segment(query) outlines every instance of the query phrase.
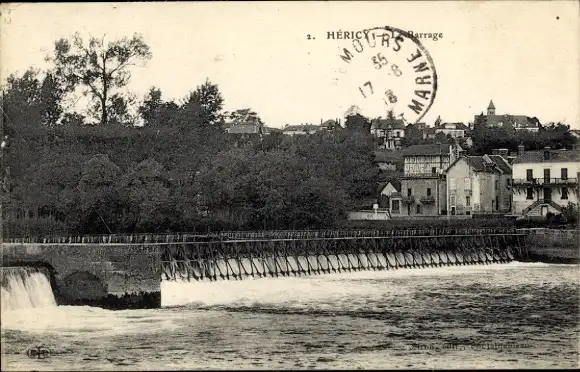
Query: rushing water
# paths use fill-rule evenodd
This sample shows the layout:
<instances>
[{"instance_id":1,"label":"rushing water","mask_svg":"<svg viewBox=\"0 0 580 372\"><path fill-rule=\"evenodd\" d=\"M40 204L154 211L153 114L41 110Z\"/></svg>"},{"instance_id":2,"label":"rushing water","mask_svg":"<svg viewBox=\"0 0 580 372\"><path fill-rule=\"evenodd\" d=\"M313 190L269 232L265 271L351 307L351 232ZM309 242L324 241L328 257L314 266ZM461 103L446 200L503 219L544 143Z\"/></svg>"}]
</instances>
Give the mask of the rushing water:
<instances>
[{"instance_id":1,"label":"rushing water","mask_svg":"<svg viewBox=\"0 0 580 372\"><path fill-rule=\"evenodd\" d=\"M53 307L57 305L46 273L35 268L13 267L6 268L0 268L2 285L0 290L1 300L0 304L2 313L9 311L13 311L24 308L30 308Z\"/></svg>"},{"instance_id":2,"label":"rushing water","mask_svg":"<svg viewBox=\"0 0 580 372\"><path fill-rule=\"evenodd\" d=\"M579 266L575 265L526 264L515 263L484 266L467 266L335 274L306 277L246 280L242 281L190 283L164 282L162 287L163 309L112 311L88 307L58 307L5 311L2 315L3 370L30 369L88 370L181 369L388 368L511 368L578 367ZM52 350L51 358L31 359L25 354L28 348L41 344Z\"/></svg>"}]
</instances>

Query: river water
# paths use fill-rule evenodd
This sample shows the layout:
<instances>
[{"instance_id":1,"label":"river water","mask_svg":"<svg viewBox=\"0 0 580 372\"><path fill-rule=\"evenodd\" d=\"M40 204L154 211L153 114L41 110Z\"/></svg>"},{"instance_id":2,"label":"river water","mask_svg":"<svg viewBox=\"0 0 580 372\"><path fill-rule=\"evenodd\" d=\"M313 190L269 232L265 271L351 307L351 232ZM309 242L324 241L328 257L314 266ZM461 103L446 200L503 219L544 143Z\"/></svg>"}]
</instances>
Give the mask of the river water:
<instances>
[{"instance_id":1,"label":"river water","mask_svg":"<svg viewBox=\"0 0 580 372\"><path fill-rule=\"evenodd\" d=\"M163 309L146 310L109 311L98 308L63 306L7 310L2 313L2 370L125 370L148 369L254 369L403 368L578 368L579 308L579 266L513 262L506 264L331 274L307 277L266 279L222 282L162 283ZM39 345L49 348L53 354L46 359L28 358L26 350Z\"/></svg>"}]
</instances>

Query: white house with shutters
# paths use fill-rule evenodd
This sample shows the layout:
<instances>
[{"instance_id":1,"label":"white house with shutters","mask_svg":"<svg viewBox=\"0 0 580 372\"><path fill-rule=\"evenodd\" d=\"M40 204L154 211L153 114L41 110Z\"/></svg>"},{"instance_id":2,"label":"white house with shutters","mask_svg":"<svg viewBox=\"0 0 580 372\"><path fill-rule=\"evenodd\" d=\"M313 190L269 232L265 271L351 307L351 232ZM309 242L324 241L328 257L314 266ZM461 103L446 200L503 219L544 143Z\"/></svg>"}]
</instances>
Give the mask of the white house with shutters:
<instances>
[{"instance_id":1,"label":"white house with shutters","mask_svg":"<svg viewBox=\"0 0 580 372\"><path fill-rule=\"evenodd\" d=\"M545 216L549 211L556 214L561 213L561 209L571 203L578 205L578 179L580 172L580 150L552 150L547 148L540 151L526 151L515 159L513 163L513 194L512 213L516 215L529 216Z\"/></svg>"}]
</instances>

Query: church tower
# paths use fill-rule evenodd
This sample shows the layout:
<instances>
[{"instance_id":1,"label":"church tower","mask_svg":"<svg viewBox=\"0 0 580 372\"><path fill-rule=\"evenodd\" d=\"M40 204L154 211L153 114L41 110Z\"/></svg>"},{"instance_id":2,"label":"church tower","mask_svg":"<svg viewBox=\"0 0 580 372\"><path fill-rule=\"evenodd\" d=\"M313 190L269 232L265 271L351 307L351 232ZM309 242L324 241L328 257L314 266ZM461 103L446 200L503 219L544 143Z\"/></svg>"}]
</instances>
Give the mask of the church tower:
<instances>
[{"instance_id":1,"label":"church tower","mask_svg":"<svg viewBox=\"0 0 580 372\"><path fill-rule=\"evenodd\" d=\"M491 116L495 115L495 107L492 100L491 99L488 107L487 110L487 116Z\"/></svg>"}]
</instances>

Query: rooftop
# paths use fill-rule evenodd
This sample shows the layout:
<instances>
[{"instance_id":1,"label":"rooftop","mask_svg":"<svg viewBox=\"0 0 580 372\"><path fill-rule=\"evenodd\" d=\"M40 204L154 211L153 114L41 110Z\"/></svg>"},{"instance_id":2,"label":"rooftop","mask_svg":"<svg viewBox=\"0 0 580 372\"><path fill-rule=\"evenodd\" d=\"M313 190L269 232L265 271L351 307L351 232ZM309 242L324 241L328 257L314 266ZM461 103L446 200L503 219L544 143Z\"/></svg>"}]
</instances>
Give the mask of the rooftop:
<instances>
[{"instance_id":1,"label":"rooftop","mask_svg":"<svg viewBox=\"0 0 580 372\"><path fill-rule=\"evenodd\" d=\"M403 156L427 156L450 155L451 145L447 144L424 144L422 145L413 145L406 148L401 151Z\"/></svg>"},{"instance_id":2,"label":"rooftop","mask_svg":"<svg viewBox=\"0 0 580 372\"><path fill-rule=\"evenodd\" d=\"M454 123L444 123L437 129L450 129L465 130L469 130L469 129L464 123L460 122L456 122Z\"/></svg>"},{"instance_id":3,"label":"rooftop","mask_svg":"<svg viewBox=\"0 0 580 372\"><path fill-rule=\"evenodd\" d=\"M514 160L513 164L534 163L543 163L566 162L580 162L580 150L540 150L538 151L527 151L522 155ZM544 153L545 151L549 151L549 158L545 160Z\"/></svg>"},{"instance_id":4,"label":"rooftop","mask_svg":"<svg viewBox=\"0 0 580 372\"><path fill-rule=\"evenodd\" d=\"M402 162L402 156L400 152L396 151L374 151L375 159L377 162L392 163L398 162Z\"/></svg>"},{"instance_id":5,"label":"rooftop","mask_svg":"<svg viewBox=\"0 0 580 372\"><path fill-rule=\"evenodd\" d=\"M500 155L488 155L489 157L504 174L507 174L512 173L512 169L509 163L509 160Z\"/></svg>"},{"instance_id":6,"label":"rooftop","mask_svg":"<svg viewBox=\"0 0 580 372\"><path fill-rule=\"evenodd\" d=\"M374 129L388 129L389 124L389 120L387 119L375 119L371 120L371 128ZM405 129L405 122L401 119L395 119L394 118L393 123L391 128L394 129Z\"/></svg>"},{"instance_id":7,"label":"rooftop","mask_svg":"<svg viewBox=\"0 0 580 372\"><path fill-rule=\"evenodd\" d=\"M283 132L300 131L311 132L318 131L322 128L320 126L311 124L300 124L298 125L291 125L287 126L282 130Z\"/></svg>"},{"instance_id":8,"label":"rooftop","mask_svg":"<svg viewBox=\"0 0 580 372\"><path fill-rule=\"evenodd\" d=\"M257 134L262 133L260 126L261 125L253 124L233 124L235 125L230 125L228 129L228 133L233 134Z\"/></svg>"}]
</instances>

